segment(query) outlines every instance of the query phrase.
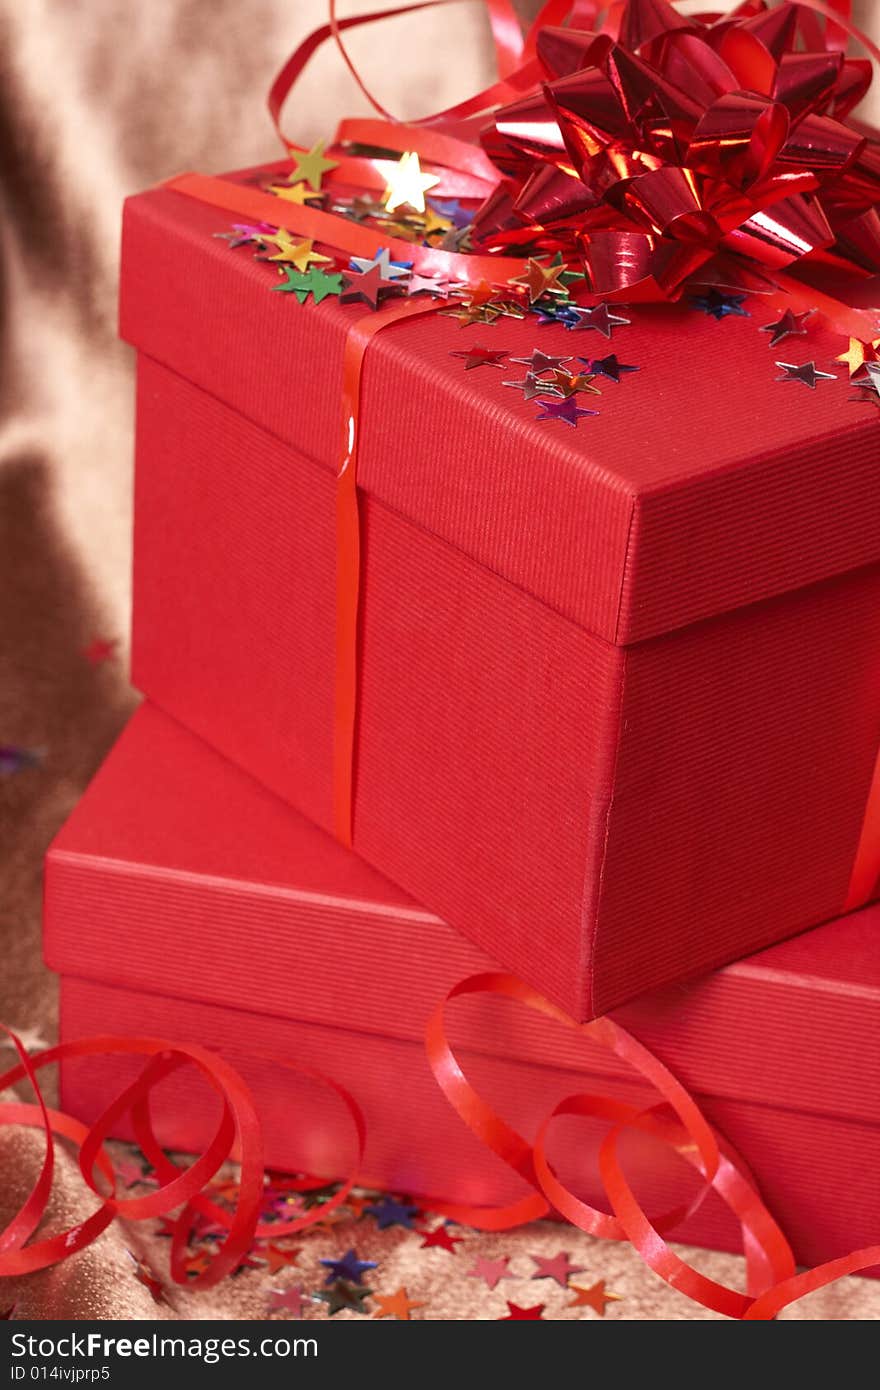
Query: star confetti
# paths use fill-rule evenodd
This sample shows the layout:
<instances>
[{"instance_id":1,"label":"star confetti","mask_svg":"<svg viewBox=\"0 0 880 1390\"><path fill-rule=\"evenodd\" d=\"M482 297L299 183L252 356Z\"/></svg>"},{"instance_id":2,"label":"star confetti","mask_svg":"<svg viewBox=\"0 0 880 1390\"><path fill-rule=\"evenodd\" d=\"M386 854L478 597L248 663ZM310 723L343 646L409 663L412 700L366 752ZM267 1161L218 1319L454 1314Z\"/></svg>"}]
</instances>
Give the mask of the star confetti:
<instances>
[{"instance_id":1,"label":"star confetti","mask_svg":"<svg viewBox=\"0 0 880 1390\"><path fill-rule=\"evenodd\" d=\"M850 337L847 351L839 355L835 360L846 364L849 370L850 379L855 378L863 374L868 364L879 361L880 338L868 342Z\"/></svg>"},{"instance_id":2,"label":"star confetti","mask_svg":"<svg viewBox=\"0 0 880 1390\"><path fill-rule=\"evenodd\" d=\"M291 147L289 152L294 162L294 166L289 177L289 185L307 183L314 192L320 191L324 174L338 167L338 163L323 156L326 141L319 141L308 151L302 151Z\"/></svg>"},{"instance_id":3,"label":"star confetti","mask_svg":"<svg viewBox=\"0 0 880 1390\"><path fill-rule=\"evenodd\" d=\"M514 286L521 286L528 290L529 301L533 304L546 294L566 295L565 285L559 281L565 268L561 261L556 265L544 266L536 258L529 258L526 264L526 270L519 276L511 279L509 283Z\"/></svg>"},{"instance_id":4,"label":"star confetti","mask_svg":"<svg viewBox=\"0 0 880 1390\"><path fill-rule=\"evenodd\" d=\"M610 354L602 358L589 358L581 357L577 359L585 366L587 372L591 375L604 377L616 383L620 382L622 374L634 372L640 370L637 366L621 363L616 354Z\"/></svg>"},{"instance_id":5,"label":"star confetti","mask_svg":"<svg viewBox=\"0 0 880 1390\"><path fill-rule=\"evenodd\" d=\"M479 1255L473 1268L467 1272L467 1277L482 1278L490 1290L494 1290L499 1281L504 1278L512 1277L509 1272L509 1256L491 1260Z\"/></svg>"},{"instance_id":6,"label":"star confetti","mask_svg":"<svg viewBox=\"0 0 880 1390\"><path fill-rule=\"evenodd\" d=\"M376 1204L364 1208L365 1213L374 1217L380 1230L396 1225L402 1226L408 1229L413 1229L413 1220L419 1213L419 1208L408 1204L399 1202L392 1197L386 1195Z\"/></svg>"},{"instance_id":7,"label":"star confetti","mask_svg":"<svg viewBox=\"0 0 880 1390\"><path fill-rule=\"evenodd\" d=\"M719 321L729 316L750 316L749 311L741 307L746 294L727 294L713 288L702 294L690 296L690 302L694 308Z\"/></svg>"},{"instance_id":8,"label":"star confetti","mask_svg":"<svg viewBox=\"0 0 880 1390\"><path fill-rule=\"evenodd\" d=\"M280 228L278 233L273 237L264 238L267 245L275 247L274 254L259 258L268 261L293 265L296 269L303 272L308 271L312 264L328 264L333 258L313 251L314 243L312 239L293 239Z\"/></svg>"},{"instance_id":9,"label":"star confetti","mask_svg":"<svg viewBox=\"0 0 880 1390\"><path fill-rule=\"evenodd\" d=\"M405 1287L401 1286L394 1294L389 1295L375 1294L374 1299L379 1306L373 1314L373 1318L395 1317L401 1320L411 1320L411 1310L424 1307L425 1303L410 1300Z\"/></svg>"},{"instance_id":10,"label":"star confetti","mask_svg":"<svg viewBox=\"0 0 880 1390\"><path fill-rule=\"evenodd\" d=\"M874 405L880 408L880 362L865 362L864 367L866 374L866 380L856 380L851 382L857 394L849 398L850 400Z\"/></svg>"},{"instance_id":11,"label":"star confetti","mask_svg":"<svg viewBox=\"0 0 880 1390\"><path fill-rule=\"evenodd\" d=\"M160 1303L165 1301L164 1287L156 1277L151 1268L145 1261L139 1258L132 1251L127 1251L135 1266L134 1272L136 1277L150 1292L155 1302Z\"/></svg>"},{"instance_id":12,"label":"star confetti","mask_svg":"<svg viewBox=\"0 0 880 1390\"><path fill-rule=\"evenodd\" d=\"M372 258L352 257L348 269L368 274L375 266L379 268L382 283L391 283L408 278L411 274L412 267L410 263L398 262L391 261L389 249L379 247Z\"/></svg>"},{"instance_id":13,"label":"star confetti","mask_svg":"<svg viewBox=\"0 0 880 1390\"><path fill-rule=\"evenodd\" d=\"M320 1291L315 1297L319 1300L326 1303L328 1307L328 1315L332 1316L346 1308L364 1315L368 1312L364 1305L365 1300L372 1295L373 1290L349 1284L340 1280L329 1288Z\"/></svg>"},{"instance_id":14,"label":"star confetti","mask_svg":"<svg viewBox=\"0 0 880 1390\"><path fill-rule=\"evenodd\" d=\"M530 1278L535 1279L552 1278L562 1287L567 1287L570 1275L583 1272L583 1267L574 1266L570 1260L568 1252L562 1251L551 1257L533 1256L537 1268Z\"/></svg>"},{"instance_id":15,"label":"star confetti","mask_svg":"<svg viewBox=\"0 0 880 1390\"><path fill-rule=\"evenodd\" d=\"M821 380L836 380L836 375L818 370L814 361L799 365L777 361L775 365L781 369L783 375L776 378L777 381L795 381L803 384L811 389L815 389L817 382Z\"/></svg>"},{"instance_id":16,"label":"star confetti","mask_svg":"<svg viewBox=\"0 0 880 1390\"><path fill-rule=\"evenodd\" d=\"M322 200L323 194L308 187L305 182L298 182L293 184L275 185L270 185L269 190L278 197L287 201L296 206L307 206L311 203Z\"/></svg>"},{"instance_id":17,"label":"star confetti","mask_svg":"<svg viewBox=\"0 0 880 1390\"><path fill-rule=\"evenodd\" d=\"M41 750L32 750L11 745L0 745L0 775L9 775L40 766L44 756Z\"/></svg>"},{"instance_id":18,"label":"star confetti","mask_svg":"<svg viewBox=\"0 0 880 1390\"><path fill-rule=\"evenodd\" d=\"M456 1253L455 1246L462 1242L462 1238L451 1234L447 1225L442 1224L430 1231L425 1230L420 1232L424 1238L420 1248L440 1248L452 1254Z\"/></svg>"},{"instance_id":19,"label":"star confetti","mask_svg":"<svg viewBox=\"0 0 880 1390\"><path fill-rule=\"evenodd\" d=\"M572 427L578 427L579 417L596 416L599 412L578 407L574 397L571 396L563 400L555 401L548 401L542 405L542 412L534 418L538 420L558 420Z\"/></svg>"},{"instance_id":20,"label":"star confetti","mask_svg":"<svg viewBox=\"0 0 880 1390\"><path fill-rule=\"evenodd\" d=\"M529 1307L523 1307L508 1300L507 1305L509 1311L507 1315L497 1320L543 1320L543 1314L544 1304L540 1304Z\"/></svg>"},{"instance_id":21,"label":"star confetti","mask_svg":"<svg viewBox=\"0 0 880 1390\"><path fill-rule=\"evenodd\" d=\"M630 326L631 320L610 311L607 304L603 302L592 308L580 308L576 310L578 320L572 327L585 330L594 329L607 339L611 339L614 327Z\"/></svg>"},{"instance_id":22,"label":"star confetti","mask_svg":"<svg viewBox=\"0 0 880 1390\"><path fill-rule=\"evenodd\" d=\"M514 379L501 382L503 386L522 390L524 401L529 401L537 397L551 397L560 398L561 392L549 381L541 379L530 371L523 379Z\"/></svg>"},{"instance_id":23,"label":"star confetti","mask_svg":"<svg viewBox=\"0 0 880 1390\"><path fill-rule=\"evenodd\" d=\"M202 1274L210 1266L212 1258L208 1252L203 1250L196 1253L185 1260L184 1266L187 1277L191 1276L196 1277Z\"/></svg>"},{"instance_id":24,"label":"star confetti","mask_svg":"<svg viewBox=\"0 0 880 1390\"><path fill-rule=\"evenodd\" d=\"M266 1260L269 1274L274 1275L280 1270L294 1263L301 1252L301 1247L286 1248L276 1244L269 1244L263 1253Z\"/></svg>"},{"instance_id":25,"label":"star confetti","mask_svg":"<svg viewBox=\"0 0 880 1390\"><path fill-rule=\"evenodd\" d=\"M407 293L411 296L426 294L436 297L445 297L448 292L448 281L441 277L434 278L413 272L407 283Z\"/></svg>"},{"instance_id":26,"label":"star confetti","mask_svg":"<svg viewBox=\"0 0 880 1390\"><path fill-rule=\"evenodd\" d=\"M374 165L387 181L383 202L388 212L394 212L398 207L407 206L421 213L426 211L425 193L440 182L439 176L422 173L418 153L407 152L401 155L399 161L375 160Z\"/></svg>"},{"instance_id":27,"label":"star confetti","mask_svg":"<svg viewBox=\"0 0 880 1390\"><path fill-rule=\"evenodd\" d=\"M294 294L299 304L304 304L310 294L315 304L319 303L328 297L338 295L342 298L343 282L343 274L328 274L314 267L304 272L286 265L284 271L286 278L285 283L272 286L274 291Z\"/></svg>"},{"instance_id":28,"label":"star confetti","mask_svg":"<svg viewBox=\"0 0 880 1390\"><path fill-rule=\"evenodd\" d=\"M107 661L113 656L118 645L118 639L108 640L96 637L83 650L82 655L93 665L97 665Z\"/></svg>"},{"instance_id":29,"label":"star confetti","mask_svg":"<svg viewBox=\"0 0 880 1390\"><path fill-rule=\"evenodd\" d=\"M305 1293L301 1284L287 1289L270 1289L268 1295L268 1312L282 1311L291 1312L296 1319L302 1318L302 1309Z\"/></svg>"},{"instance_id":30,"label":"star confetti","mask_svg":"<svg viewBox=\"0 0 880 1390\"><path fill-rule=\"evenodd\" d=\"M569 330L575 330L583 326L583 315L585 311L572 304L560 303L559 305L547 304L541 304L534 306L537 312L537 322L543 326L554 324L559 324ZM609 329L603 336L610 337L611 333ZM587 324L586 327L596 327L596 324Z\"/></svg>"},{"instance_id":31,"label":"star confetti","mask_svg":"<svg viewBox=\"0 0 880 1390\"><path fill-rule=\"evenodd\" d=\"M501 317L501 311L490 304L472 304L462 303L448 309L441 310L441 315L445 317L452 317L458 320L460 327L465 327L475 324L491 324Z\"/></svg>"},{"instance_id":32,"label":"star confetti","mask_svg":"<svg viewBox=\"0 0 880 1390\"><path fill-rule=\"evenodd\" d=\"M545 380L554 389L556 393L565 398L571 397L580 392L586 392L599 395L600 391L592 382L591 376L581 373L572 373L558 369L546 375Z\"/></svg>"},{"instance_id":33,"label":"star confetti","mask_svg":"<svg viewBox=\"0 0 880 1390\"><path fill-rule=\"evenodd\" d=\"M329 1270L325 1283L330 1284L336 1281L344 1280L350 1283L362 1284L365 1271L377 1268L376 1262L363 1261L358 1258L355 1250L351 1247L341 1259L321 1259L320 1263Z\"/></svg>"},{"instance_id":34,"label":"star confetti","mask_svg":"<svg viewBox=\"0 0 880 1390\"><path fill-rule=\"evenodd\" d=\"M342 275L343 285L339 298L341 303L365 302L372 310L377 309L381 295L388 290L389 286L382 278L380 267L374 264L371 269L365 272L346 273Z\"/></svg>"},{"instance_id":35,"label":"star confetti","mask_svg":"<svg viewBox=\"0 0 880 1390\"><path fill-rule=\"evenodd\" d=\"M572 360L570 356L554 356L546 354L538 349L534 349L528 357L512 357L511 361L525 365L536 375L549 371L560 369Z\"/></svg>"},{"instance_id":36,"label":"star confetti","mask_svg":"<svg viewBox=\"0 0 880 1390\"><path fill-rule=\"evenodd\" d=\"M469 349L451 351L449 355L464 359L466 370L471 370L481 366L489 366L501 368L508 356L507 351L496 351L480 346L474 346Z\"/></svg>"},{"instance_id":37,"label":"star confetti","mask_svg":"<svg viewBox=\"0 0 880 1390\"><path fill-rule=\"evenodd\" d=\"M588 1288L570 1285L570 1291L576 1295L566 1307L576 1307L587 1306L593 1309L599 1316L604 1317L606 1303L614 1301L620 1301L621 1296L613 1293L605 1293L605 1280L601 1280Z\"/></svg>"},{"instance_id":38,"label":"star confetti","mask_svg":"<svg viewBox=\"0 0 880 1390\"><path fill-rule=\"evenodd\" d=\"M789 336L807 336L807 328L803 325L810 316L810 310L800 314L796 314L788 308L777 321L762 326L760 331L772 333L768 347L772 348Z\"/></svg>"}]
</instances>

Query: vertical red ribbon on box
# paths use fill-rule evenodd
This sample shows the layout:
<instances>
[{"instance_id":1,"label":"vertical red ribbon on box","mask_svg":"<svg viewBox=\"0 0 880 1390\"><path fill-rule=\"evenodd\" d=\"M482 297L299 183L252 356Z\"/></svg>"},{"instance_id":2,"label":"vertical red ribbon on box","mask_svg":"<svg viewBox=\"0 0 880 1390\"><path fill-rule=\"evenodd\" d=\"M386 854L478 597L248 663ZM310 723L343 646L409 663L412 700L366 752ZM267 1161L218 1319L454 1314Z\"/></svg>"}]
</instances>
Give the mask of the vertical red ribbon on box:
<instances>
[{"instance_id":1,"label":"vertical red ribbon on box","mask_svg":"<svg viewBox=\"0 0 880 1390\"><path fill-rule=\"evenodd\" d=\"M360 413L365 355L377 333L399 321L431 313L444 306L448 300L397 300L355 320L348 329L343 359L341 430L336 492L336 608L335 685L333 739L333 800L335 836L347 849L353 846L353 794L358 687L358 625L360 606L361 538L357 480L357 458L361 434Z\"/></svg>"}]
</instances>

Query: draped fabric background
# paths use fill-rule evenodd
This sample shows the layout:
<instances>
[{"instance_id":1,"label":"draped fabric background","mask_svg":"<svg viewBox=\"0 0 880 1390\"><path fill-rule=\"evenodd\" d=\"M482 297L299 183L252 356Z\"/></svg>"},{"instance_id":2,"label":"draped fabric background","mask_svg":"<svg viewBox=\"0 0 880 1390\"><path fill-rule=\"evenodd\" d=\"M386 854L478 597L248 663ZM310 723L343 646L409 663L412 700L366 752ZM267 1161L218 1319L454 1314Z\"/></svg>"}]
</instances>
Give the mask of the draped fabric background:
<instances>
[{"instance_id":1,"label":"draped fabric background","mask_svg":"<svg viewBox=\"0 0 880 1390\"><path fill-rule=\"evenodd\" d=\"M41 854L133 708L135 698L126 683L131 514L132 358L115 336L120 204L124 196L186 167L216 173L278 156L262 100L273 74L297 41L326 17L322 0L77 0L0 0L0 745L38 752L37 766L0 773L0 1016L34 1047L54 1040L57 987L39 958ZM490 59L480 6L461 4L355 34L350 44L369 81L393 111L406 118L447 104L491 80ZM19 1317L153 1316L151 1296L131 1276L126 1233L115 1229L68 1267L0 1288L0 1310L16 1298ZM588 1272L578 1282L606 1277L624 1297L608 1314L628 1318L706 1316L655 1280L628 1251L549 1227L482 1242L486 1253L567 1250ZM332 133L337 117L367 109L334 51L330 47L317 58L287 114L288 130L305 143ZM417 1317L497 1317L498 1300L457 1261ZM213 1295L182 1295L162 1316L264 1316L263 1277L249 1273ZM868 1317L880 1314L880 1285L850 1281L806 1302L794 1317ZM0 1134L0 1227L35 1171L36 1140ZM408 1245L393 1248L389 1275L419 1299L425 1264ZM62 1164L58 1220L80 1214L76 1173ZM737 1278L738 1260L704 1255L702 1264L718 1278ZM534 1284L508 1293L526 1303L536 1301ZM875 0L862 0L858 18L869 27ZM345 13L376 8L375 0L345 4ZM96 640L117 644L103 660ZM349 1243L364 1244L362 1226Z\"/></svg>"}]
</instances>

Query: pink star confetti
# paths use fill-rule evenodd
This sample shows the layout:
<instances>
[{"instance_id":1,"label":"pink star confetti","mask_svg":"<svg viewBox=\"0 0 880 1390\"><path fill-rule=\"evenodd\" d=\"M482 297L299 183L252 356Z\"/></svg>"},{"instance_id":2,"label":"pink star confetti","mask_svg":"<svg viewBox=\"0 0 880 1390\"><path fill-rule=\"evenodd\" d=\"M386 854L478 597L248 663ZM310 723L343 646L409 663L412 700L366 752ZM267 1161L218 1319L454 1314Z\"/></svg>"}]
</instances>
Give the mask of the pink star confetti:
<instances>
[{"instance_id":1,"label":"pink star confetti","mask_svg":"<svg viewBox=\"0 0 880 1390\"><path fill-rule=\"evenodd\" d=\"M583 1271L583 1267L574 1266L570 1260L568 1252L561 1251L551 1257L533 1256L537 1268L530 1278L535 1279L552 1278L562 1287L567 1288L569 1276Z\"/></svg>"},{"instance_id":2,"label":"pink star confetti","mask_svg":"<svg viewBox=\"0 0 880 1390\"><path fill-rule=\"evenodd\" d=\"M269 1289L268 1294L268 1302L267 1309L269 1313L280 1311L291 1312L296 1319L301 1318L305 1291L301 1284L287 1289Z\"/></svg>"},{"instance_id":3,"label":"pink star confetti","mask_svg":"<svg viewBox=\"0 0 880 1390\"><path fill-rule=\"evenodd\" d=\"M500 1280L511 1276L509 1272L509 1257L502 1257L492 1260L479 1255L473 1268L467 1272L467 1277L479 1278L483 1279L490 1290L494 1290Z\"/></svg>"}]
</instances>

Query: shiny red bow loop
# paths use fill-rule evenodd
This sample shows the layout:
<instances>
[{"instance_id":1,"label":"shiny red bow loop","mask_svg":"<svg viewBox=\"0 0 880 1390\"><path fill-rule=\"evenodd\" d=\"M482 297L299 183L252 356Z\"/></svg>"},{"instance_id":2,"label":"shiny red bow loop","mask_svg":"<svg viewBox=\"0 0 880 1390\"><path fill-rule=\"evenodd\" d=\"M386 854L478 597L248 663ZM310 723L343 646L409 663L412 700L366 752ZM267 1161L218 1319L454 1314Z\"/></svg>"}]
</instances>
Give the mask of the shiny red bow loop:
<instances>
[{"instance_id":1,"label":"shiny red bow loop","mask_svg":"<svg viewBox=\"0 0 880 1390\"><path fill-rule=\"evenodd\" d=\"M766 274L829 254L857 276L880 272L880 145L843 122L871 82L871 62L842 53L832 11L815 3L747 4L720 20L680 16L667 0L626 0L615 41L610 32L546 26L537 33L536 50L546 81L498 111L483 136L483 147L506 177L477 214L473 238L481 249L539 246L582 261L595 295L640 298L676 298L688 276L719 255ZM848 8L841 6L841 19L849 33ZM880 54L867 38L858 35L870 52Z\"/></svg>"}]
</instances>

